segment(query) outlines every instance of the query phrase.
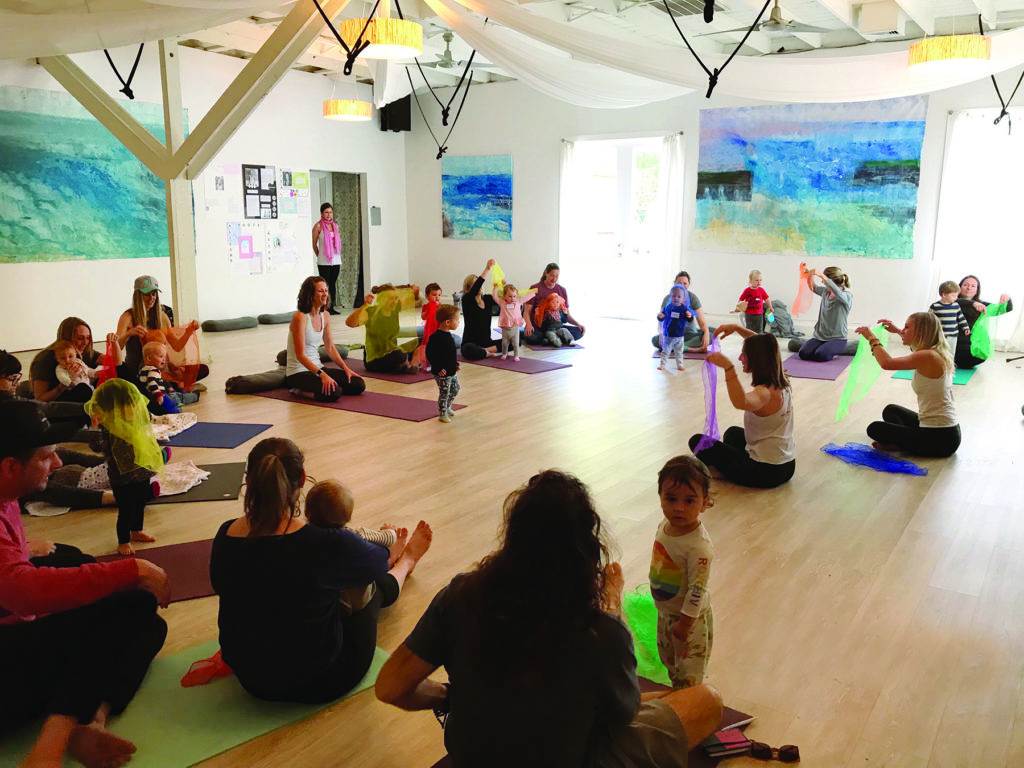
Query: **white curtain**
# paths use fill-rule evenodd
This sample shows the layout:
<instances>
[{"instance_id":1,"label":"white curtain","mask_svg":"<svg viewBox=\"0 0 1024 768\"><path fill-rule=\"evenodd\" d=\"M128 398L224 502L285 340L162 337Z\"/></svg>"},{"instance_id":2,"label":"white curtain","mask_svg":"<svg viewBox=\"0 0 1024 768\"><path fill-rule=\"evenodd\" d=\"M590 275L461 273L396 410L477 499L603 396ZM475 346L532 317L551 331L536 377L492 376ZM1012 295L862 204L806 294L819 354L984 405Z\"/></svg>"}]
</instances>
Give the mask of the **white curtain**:
<instances>
[{"instance_id":1,"label":"white curtain","mask_svg":"<svg viewBox=\"0 0 1024 768\"><path fill-rule=\"evenodd\" d=\"M584 256L580 234L584 211L583 196L581 188L578 153L574 142L563 140L561 150L559 208L559 246L557 262L566 270L585 268Z\"/></svg>"},{"instance_id":2,"label":"white curtain","mask_svg":"<svg viewBox=\"0 0 1024 768\"><path fill-rule=\"evenodd\" d=\"M662 145L661 170L659 181L664 220L663 224L664 234L663 261L660 272L669 279L681 270L683 251L684 196L685 178L684 159L685 143L682 133L677 133L664 138Z\"/></svg>"},{"instance_id":3,"label":"white curtain","mask_svg":"<svg viewBox=\"0 0 1024 768\"><path fill-rule=\"evenodd\" d=\"M1022 255L1021 218L1022 186L1024 182L1024 108L1010 109L1011 132L1006 118L997 126L992 125L999 112L993 109L962 110L953 116L942 178L935 246L935 261L940 280L960 280L964 275L975 274L981 282L981 299L997 302L1001 294L1009 294L1015 303L1015 311L995 320L992 325L996 349L1021 351L1024 347L1024 262Z\"/></svg>"}]
</instances>

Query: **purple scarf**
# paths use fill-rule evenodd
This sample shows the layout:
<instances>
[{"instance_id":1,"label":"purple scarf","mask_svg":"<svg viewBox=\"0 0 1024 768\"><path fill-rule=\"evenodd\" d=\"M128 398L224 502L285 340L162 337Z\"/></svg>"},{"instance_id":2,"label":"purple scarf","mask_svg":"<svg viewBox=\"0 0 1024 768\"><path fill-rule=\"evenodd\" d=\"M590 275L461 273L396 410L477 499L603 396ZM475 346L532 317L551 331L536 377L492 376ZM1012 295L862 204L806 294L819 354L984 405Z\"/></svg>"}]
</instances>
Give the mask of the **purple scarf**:
<instances>
[{"instance_id":1,"label":"purple scarf","mask_svg":"<svg viewBox=\"0 0 1024 768\"><path fill-rule=\"evenodd\" d=\"M706 360L702 370L702 378L704 385L706 419L702 436L694 451L695 455L711 446L720 439L720 434L717 417L717 366ZM713 337L708 350L708 354L720 351L720 342L717 337Z\"/></svg>"}]
</instances>

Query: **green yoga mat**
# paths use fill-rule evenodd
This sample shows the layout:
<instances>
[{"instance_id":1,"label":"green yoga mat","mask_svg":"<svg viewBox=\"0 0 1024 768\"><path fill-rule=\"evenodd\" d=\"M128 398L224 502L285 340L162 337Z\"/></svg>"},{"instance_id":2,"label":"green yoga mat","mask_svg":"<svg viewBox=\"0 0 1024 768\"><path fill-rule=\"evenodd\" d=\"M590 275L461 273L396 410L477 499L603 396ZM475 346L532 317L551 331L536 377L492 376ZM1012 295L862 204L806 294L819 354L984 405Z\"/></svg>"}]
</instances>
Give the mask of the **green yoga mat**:
<instances>
[{"instance_id":1,"label":"green yoga mat","mask_svg":"<svg viewBox=\"0 0 1024 768\"><path fill-rule=\"evenodd\" d=\"M664 685L671 685L667 670L661 660L657 648L657 611L648 586L644 585L624 596L623 605L626 622L633 636L634 642L634 651L637 662L636 676Z\"/></svg>"},{"instance_id":2,"label":"green yoga mat","mask_svg":"<svg viewBox=\"0 0 1024 768\"><path fill-rule=\"evenodd\" d=\"M977 369L961 369L957 368L954 373L953 382L954 385L966 385L971 379L977 371ZM897 372L893 375L892 379L911 380L913 377L914 370L902 370Z\"/></svg>"},{"instance_id":3,"label":"green yoga mat","mask_svg":"<svg viewBox=\"0 0 1024 768\"><path fill-rule=\"evenodd\" d=\"M129 764L134 768L169 768L191 766L271 731L309 717L333 703L318 705L285 704L259 700L246 693L234 677L224 678L203 686L181 688L180 679L194 661L212 656L218 648L218 642L213 640L155 660L140 690L123 715L113 720L110 727L113 732L134 742L138 749ZM17 765L28 752L38 733L41 722L36 722L4 739L0 747L0 765ZM373 686L388 653L377 647L368 675L345 698Z\"/></svg>"}]
</instances>

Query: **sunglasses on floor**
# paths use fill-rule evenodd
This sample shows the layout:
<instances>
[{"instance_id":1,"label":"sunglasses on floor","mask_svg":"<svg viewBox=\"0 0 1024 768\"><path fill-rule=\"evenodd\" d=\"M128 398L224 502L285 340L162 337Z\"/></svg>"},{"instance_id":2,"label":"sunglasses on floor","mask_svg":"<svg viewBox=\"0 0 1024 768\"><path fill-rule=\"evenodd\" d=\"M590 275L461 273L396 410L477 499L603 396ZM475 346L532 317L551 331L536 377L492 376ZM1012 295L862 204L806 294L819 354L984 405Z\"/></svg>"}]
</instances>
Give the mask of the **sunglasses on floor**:
<instances>
[{"instance_id":1,"label":"sunglasses on floor","mask_svg":"<svg viewBox=\"0 0 1024 768\"><path fill-rule=\"evenodd\" d=\"M784 745L778 748L774 748L765 743L752 741L750 748L750 753L753 758L764 760L776 760L785 763L795 763L800 761L800 757L799 748L795 745Z\"/></svg>"}]
</instances>

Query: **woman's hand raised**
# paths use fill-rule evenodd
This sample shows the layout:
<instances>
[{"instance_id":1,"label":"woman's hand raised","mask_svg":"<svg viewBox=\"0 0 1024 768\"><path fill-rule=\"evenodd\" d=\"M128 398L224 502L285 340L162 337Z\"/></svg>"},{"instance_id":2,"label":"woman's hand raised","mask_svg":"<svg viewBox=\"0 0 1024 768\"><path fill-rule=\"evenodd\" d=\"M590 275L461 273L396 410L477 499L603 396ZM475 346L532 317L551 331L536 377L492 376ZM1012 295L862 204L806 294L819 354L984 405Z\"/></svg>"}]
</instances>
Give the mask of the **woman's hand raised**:
<instances>
[{"instance_id":1,"label":"woman's hand raised","mask_svg":"<svg viewBox=\"0 0 1024 768\"><path fill-rule=\"evenodd\" d=\"M714 336L716 338L724 338L740 330L740 325L729 323L727 324L720 325L715 329Z\"/></svg>"},{"instance_id":2,"label":"woman's hand raised","mask_svg":"<svg viewBox=\"0 0 1024 768\"><path fill-rule=\"evenodd\" d=\"M707 355L706 361L718 367L725 369L733 366L732 361L725 355L721 352L712 352Z\"/></svg>"}]
</instances>

